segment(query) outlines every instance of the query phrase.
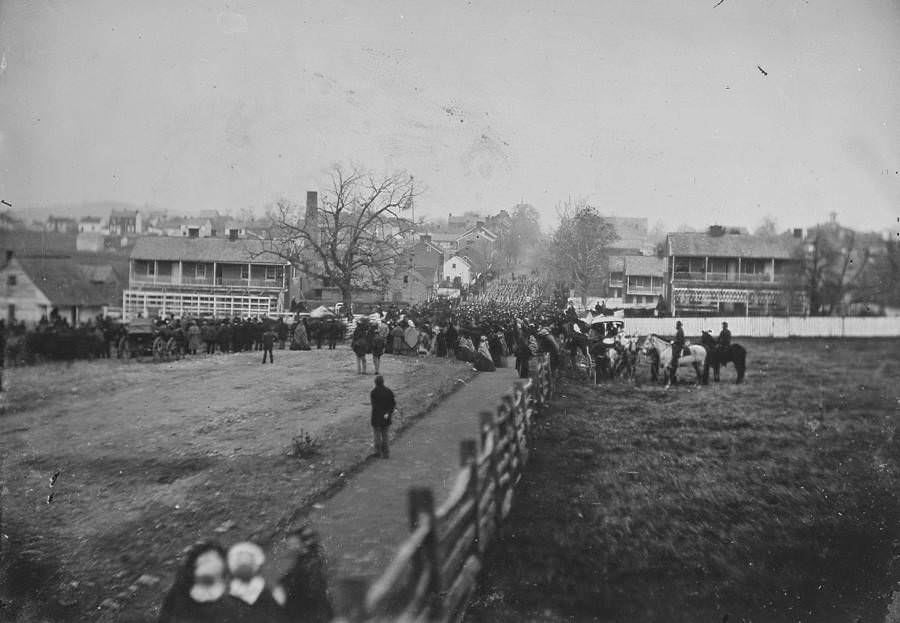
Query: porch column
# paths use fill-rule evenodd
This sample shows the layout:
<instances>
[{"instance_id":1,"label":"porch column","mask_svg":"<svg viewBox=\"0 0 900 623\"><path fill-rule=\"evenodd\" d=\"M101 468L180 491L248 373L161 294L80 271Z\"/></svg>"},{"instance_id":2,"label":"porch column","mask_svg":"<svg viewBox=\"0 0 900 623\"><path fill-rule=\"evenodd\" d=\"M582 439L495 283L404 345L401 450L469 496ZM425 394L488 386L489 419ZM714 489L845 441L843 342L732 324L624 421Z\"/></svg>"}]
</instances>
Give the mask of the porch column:
<instances>
[{"instance_id":1,"label":"porch column","mask_svg":"<svg viewBox=\"0 0 900 623\"><path fill-rule=\"evenodd\" d=\"M251 284L252 276L252 264L248 263L247 266L248 266L248 270L247 287L249 288Z\"/></svg>"},{"instance_id":2,"label":"porch column","mask_svg":"<svg viewBox=\"0 0 900 623\"><path fill-rule=\"evenodd\" d=\"M775 280L775 258L771 258L771 279L770 279L774 284Z\"/></svg>"},{"instance_id":3,"label":"porch column","mask_svg":"<svg viewBox=\"0 0 900 623\"><path fill-rule=\"evenodd\" d=\"M214 261L212 265L213 270L212 280L211 284L215 287L217 285L216 278L217 280L216 274L217 276L217 262Z\"/></svg>"},{"instance_id":4,"label":"porch column","mask_svg":"<svg viewBox=\"0 0 900 623\"><path fill-rule=\"evenodd\" d=\"M179 260L178 265L178 274L177 281L173 281L173 283L180 284L184 283L183 282L183 260Z\"/></svg>"},{"instance_id":5,"label":"porch column","mask_svg":"<svg viewBox=\"0 0 900 623\"><path fill-rule=\"evenodd\" d=\"M158 274L158 261L154 259L154 284L158 283L157 282Z\"/></svg>"},{"instance_id":6,"label":"porch column","mask_svg":"<svg viewBox=\"0 0 900 623\"><path fill-rule=\"evenodd\" d=\"M709 260L708 256L706 257L705 258L705 264L704 281L708 281L709 264Z\"/></svg>"},{"instance_id":7,"label":"porch column","mask_svg":"<svg viewBox=\"0 0 900 623\"><path fill-rule=\"evenodd\" d=\"M740 256L738 256L737 261L737 282L741 281L740 276L741 278L741 260Z\"/></svg>"}]
</instances>

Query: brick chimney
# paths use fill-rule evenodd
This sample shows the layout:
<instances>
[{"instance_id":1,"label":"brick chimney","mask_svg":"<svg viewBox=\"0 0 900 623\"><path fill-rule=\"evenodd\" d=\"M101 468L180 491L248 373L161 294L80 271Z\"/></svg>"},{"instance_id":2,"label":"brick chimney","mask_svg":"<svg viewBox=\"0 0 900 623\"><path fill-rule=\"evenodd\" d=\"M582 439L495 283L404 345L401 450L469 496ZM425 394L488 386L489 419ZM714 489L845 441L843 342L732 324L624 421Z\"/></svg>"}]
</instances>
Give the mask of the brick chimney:
<instances>
[{"instance_id":1,"label":"brick chimney","mask_svg":"<svg viewBox=\"0 0 900 623\"><path fill-rule=\"evenodd\" d=\"M318 220L318 196L317 191L307 191L306 204L306 209L304 223L305 228L312 238L318 242L319 231Z\"/></svg>"}]
</instances>

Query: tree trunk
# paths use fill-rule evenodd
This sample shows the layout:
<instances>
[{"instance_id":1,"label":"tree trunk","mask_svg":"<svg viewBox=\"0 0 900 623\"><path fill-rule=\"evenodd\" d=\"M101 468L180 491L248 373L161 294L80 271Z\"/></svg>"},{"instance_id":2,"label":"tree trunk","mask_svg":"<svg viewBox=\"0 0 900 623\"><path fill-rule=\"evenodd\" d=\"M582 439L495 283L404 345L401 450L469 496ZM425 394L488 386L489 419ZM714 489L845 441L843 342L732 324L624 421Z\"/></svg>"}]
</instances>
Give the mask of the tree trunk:
<instances>
[{"instance_id":1,"label":"tree trunk","mask_svg":"<svg viewBox=\"0 0 900 623\"><path fill-rule=\"evenodd\" d=\"M353 312L352 307L352 288L349 282L341 283L338 286L341 292L343 305L343 314L349 314Z\"/></svg>"}]
</instances>

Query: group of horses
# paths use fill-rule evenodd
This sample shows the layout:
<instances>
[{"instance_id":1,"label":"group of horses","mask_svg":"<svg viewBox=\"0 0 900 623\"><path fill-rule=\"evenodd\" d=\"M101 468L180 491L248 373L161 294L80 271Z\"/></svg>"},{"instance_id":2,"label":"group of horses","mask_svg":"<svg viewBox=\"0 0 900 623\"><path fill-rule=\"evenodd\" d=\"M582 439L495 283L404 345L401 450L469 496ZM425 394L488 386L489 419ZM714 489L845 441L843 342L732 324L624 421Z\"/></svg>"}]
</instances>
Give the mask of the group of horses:
<instances>
[{"instance_id":1,"label":"group of horses","mask_svg":"<svg viewBox=\"0 0 900 623\"><path fill-rule=\"evenodd\" d=\"M670 385L673 380L671 372L672 346L669 341L654 333L642 338L620 330L611 335L589 328L585 330L575 322L564 327L562 340L572 367L594 383L619 377L634 380L641 355L649 360L651 379ZM707 384L709 380L709 370L713 370L713 381L720 382L720 369L731 362L736 372L736 383L743 382L746 369L746 348L736 343L722 345L707 331L701 333L701 344L687 344L678 359L677 370L694 368L698 384Z\"/></svg>"}]
</instances>

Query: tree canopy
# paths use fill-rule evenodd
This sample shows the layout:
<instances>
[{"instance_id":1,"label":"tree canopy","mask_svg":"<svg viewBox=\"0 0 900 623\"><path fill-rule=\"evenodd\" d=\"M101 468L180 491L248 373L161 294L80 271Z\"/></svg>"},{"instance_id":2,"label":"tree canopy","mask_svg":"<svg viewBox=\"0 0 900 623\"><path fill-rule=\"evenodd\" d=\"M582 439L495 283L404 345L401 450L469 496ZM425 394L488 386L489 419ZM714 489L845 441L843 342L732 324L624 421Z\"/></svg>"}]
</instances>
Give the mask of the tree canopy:
<instances>
[{"instance_id":1,"label":"tree canopy","mask_svg":"<svg viewBox=\"0 0 900 623\"><path fill-rule=\"evenodd\" d=\"M340 290L344 304L349 309L354 288L384 288L395 273L406 241L415 231L415 224L408 218L415 196L413 178L405 173L376 177L355 167L349 170L335 164L330 173L330 187L320 195L315 218L310 218L304 206L287 199L280 200L268 211L273 227L265 241L266 250L285 258L312 278L331 284Z\"/></svg>"},{"instance_id":2,"label":"tree canopy","mask_svg":"<svg viewBox=\"0 0 900 623\"><path fill-rule=\"evenodd\" d=\"M548 258L552 271L558 280L577 287L584 302L591 287L605 283L608 273L608 257L610 244L619 238L613 226L593 207L581 202L581 205L568 205L560 211L560 224L551 237L548 250Z\"/></svg>"}]
</instances>

